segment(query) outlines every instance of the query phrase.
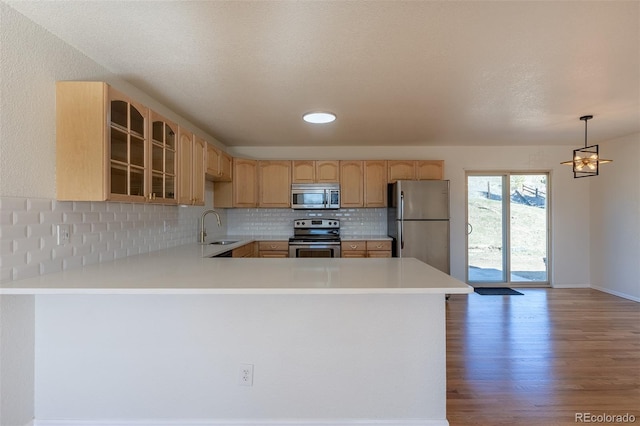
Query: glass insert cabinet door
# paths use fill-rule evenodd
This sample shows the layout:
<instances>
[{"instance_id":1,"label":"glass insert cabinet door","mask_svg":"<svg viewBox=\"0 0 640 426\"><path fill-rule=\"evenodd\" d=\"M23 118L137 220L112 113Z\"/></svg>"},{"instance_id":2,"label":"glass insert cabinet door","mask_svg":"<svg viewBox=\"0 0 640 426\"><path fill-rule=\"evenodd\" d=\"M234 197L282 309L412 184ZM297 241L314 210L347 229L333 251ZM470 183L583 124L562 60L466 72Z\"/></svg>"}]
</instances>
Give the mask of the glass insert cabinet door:
<instances>
[{"instance_id":1,"label":"glass insert cabinet door","mask_svg":"<svg viewBox=\"0 0 640 426\"><path fill-rule=\"evenodd\" d=\"M467 283L498 283L549 283L549 202L548 173L505 173L492 174L480 173L467 173Z\"/></svg>"},{"instance_id":2,"label":"glass insert cabinet door","mask_svg":"<svg viewBox=\"0 0 640 426\"><path fill-rule=\"evenodd\" d=\"M176 151L177 125L155 113L152 110L151 114L151 190L148 198L152 202L177 202L176 193L176 164L177 158Z\"/></svg>"},{"instance_id":3,"label":"glass insert cabinet door","mask_svg":"<svg viewBox=\"0 0 640 426\"><path fill-rule=\"evenodd\" d=\"M113 200L144 200L147 183L147 166L146 151L148 136L147 137L146 117L148 112L146 108L131 101L113 91L110 95L110 124L109 128L110 134L110 192Z\"/></svg>"}]
</instances>

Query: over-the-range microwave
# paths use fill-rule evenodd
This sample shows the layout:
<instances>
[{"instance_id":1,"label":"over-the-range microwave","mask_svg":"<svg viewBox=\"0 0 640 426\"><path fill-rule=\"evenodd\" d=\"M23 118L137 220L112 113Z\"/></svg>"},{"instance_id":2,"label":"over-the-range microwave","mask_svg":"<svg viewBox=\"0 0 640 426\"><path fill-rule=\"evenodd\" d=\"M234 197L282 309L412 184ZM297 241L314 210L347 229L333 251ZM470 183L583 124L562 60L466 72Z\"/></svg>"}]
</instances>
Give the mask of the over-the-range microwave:
<instances>
[{"instance_id":1,"label":"over-the-range microwave","mask_svg":"<svg viewBox=\"0 0 640 426\"><path fill-rule=\"evenodd\" d=\"M291 207L294 209L340 209L340 189L339 184L292 184L291 193Z\"/></svg>"}]
</instances>

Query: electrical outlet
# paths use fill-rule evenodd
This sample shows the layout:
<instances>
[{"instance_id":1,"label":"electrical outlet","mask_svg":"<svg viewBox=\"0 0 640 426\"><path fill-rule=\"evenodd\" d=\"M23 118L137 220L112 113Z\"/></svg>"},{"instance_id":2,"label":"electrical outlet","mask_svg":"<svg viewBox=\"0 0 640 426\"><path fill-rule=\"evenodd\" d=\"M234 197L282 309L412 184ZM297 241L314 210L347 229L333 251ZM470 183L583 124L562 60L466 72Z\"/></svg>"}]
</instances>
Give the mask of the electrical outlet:
<instances>
[{"instance_id":1,"label":"electrical outlet","mask_svg":"<svg viewBox=\"0 0 640 426\"><path fill-rule=\"evenodd\" d=\"M60 245L64 245L69 243L70 241L70 225L66 224L60 224L58 225L57 226L57 244Z\"/></svg>"},{"instance_id":2,"label":"electrical outlet","mask_svg":"<svg viewBox=\"0 0 640 426\"><path fill-rule=\"evenodd\" d=\"M254 366L251 364L241 364L239 371L239 385L246 386L253 386L253 374Z\"/></svg>"}]
</instances>

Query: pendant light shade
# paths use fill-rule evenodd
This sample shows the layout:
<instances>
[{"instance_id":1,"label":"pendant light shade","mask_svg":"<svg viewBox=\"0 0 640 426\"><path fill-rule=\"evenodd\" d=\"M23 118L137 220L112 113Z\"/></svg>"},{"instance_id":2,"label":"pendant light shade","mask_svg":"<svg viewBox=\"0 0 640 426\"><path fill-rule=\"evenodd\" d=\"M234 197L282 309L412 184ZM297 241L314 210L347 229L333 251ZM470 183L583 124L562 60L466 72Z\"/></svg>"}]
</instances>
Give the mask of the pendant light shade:
<instances>
[{"instance_id":1,"label":"pendant light shade","mask_svg":"<svg viewBox=\"0 0 640 426\"><path fill-rule=\"evenodd\" d=\"M584 148L580 148L573 150L573 159L569 161L563 162L560 164L567 165L572 165L573 168L574 178L579 178L583 177L596 176L599 174L599 165L613 161L600 158L598 145L587 146L587 124L588 120L592 119L594 115L586 115L579 118L585 122L585 137Z\"/></svg>"}]
</instances>

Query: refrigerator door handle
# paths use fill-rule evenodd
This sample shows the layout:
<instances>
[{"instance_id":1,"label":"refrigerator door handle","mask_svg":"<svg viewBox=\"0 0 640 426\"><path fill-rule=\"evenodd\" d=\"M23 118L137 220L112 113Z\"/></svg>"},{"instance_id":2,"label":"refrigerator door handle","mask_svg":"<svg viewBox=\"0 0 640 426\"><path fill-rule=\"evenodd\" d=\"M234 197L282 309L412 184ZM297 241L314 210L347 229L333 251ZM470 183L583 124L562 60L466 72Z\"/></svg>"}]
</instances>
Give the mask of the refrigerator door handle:
<instances>
[{"instance_id":1,"label":"refrigerator door handle","mask_svg":"<svg viewBox=\"0 0 640 426\"><path fill-rule=\"evenodd\" d=\"M404 227L404 193L405 192L401 191L400 196L400 230L399 228L400 248L401 250L404 249L404 231L403 233ZM400 252L398 257L402 257Z\"/></svg>"}]
</instances>

